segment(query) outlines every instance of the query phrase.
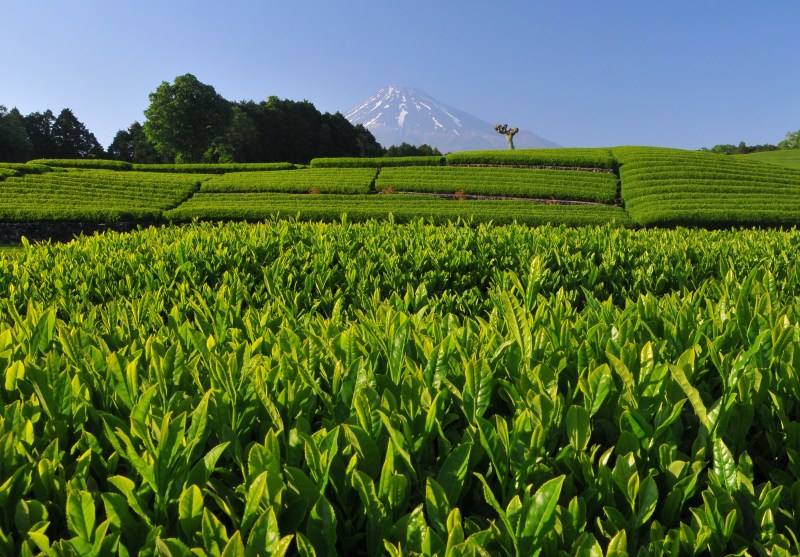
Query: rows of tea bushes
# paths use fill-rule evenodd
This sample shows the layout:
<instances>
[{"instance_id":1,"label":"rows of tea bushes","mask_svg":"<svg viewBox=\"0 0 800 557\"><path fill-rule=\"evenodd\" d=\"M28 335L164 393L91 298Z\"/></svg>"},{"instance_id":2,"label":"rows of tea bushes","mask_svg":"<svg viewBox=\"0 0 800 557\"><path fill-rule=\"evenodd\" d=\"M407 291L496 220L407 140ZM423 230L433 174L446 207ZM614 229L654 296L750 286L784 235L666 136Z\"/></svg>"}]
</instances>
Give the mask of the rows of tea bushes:
<instances>
[{"instance_id":1,"label":"rows of tea bushes","mask_svg":"<svg viewBox=\"0 0 800 557\"><path fill-rule=\"evenodd\" d=\"M22 256L0 259L0 368L4 373L0 427L0 554L79 555L409 555L797 555L800 425L800 356L798 232L629 231L612 227L582 229L367 223L313 224L279 221L254 226L205 224L96 237L67 245L28 247Z\"/></svg>"},{"instance_id":2,"label":"rows of tea bushes","mask_svg":"<svg viewBox=\"0 0 800 557\"><path fill-rule=\"evenodd\" d=\"M0 181L29 180L34 173L55 170L69 174L82 169L87 200L80 193L49 187L68 178L41 178L24 198L17 198L21 185L3 191L14 194L3 201L0 220L99 220L131 218L190 220L194 218L259 219L279 214L332 220L347 212L357 220L394 214L400 221L421 217L439 221L452 218L474 218L480 221L509 222L518 216L525 223L557 222L572 225L613 221L644 226L698 226L705 227L768 226L788 227L800 224L800 170L764 163L751 158L651 147L620 147L611 149L523 149L511 151L478 151L449 154L445 157L411 157L314 159L308 169L285 163L173 165L133 165L119 161L87 160L40 160L30 164L0 165ZM624 205L621 210L535 207L524 201L495 205L483 200L466 203L416 197L366 200L361 194L377 191L455 196L484 196L545 199L553 203L579 201ZM145 171L152 173L151 184L172 191L171 183L179 184L180 196L154 189L154 202L141 207L138 193ZM128 188L134 201L127 207L117 192L106 202L102 198L107 188L110 192ZM308 199L307 194L358 195L354 198ZM204 181L197 199L184 186ZM126 170L116 173L103 168ZM187 203L174 207L187 197Z\"/></svg>"},{"instance_id":3,"label":"rows of tea bushes","mask_svg":"<svg viewBox=\"0 0 800 557\"><path fill-rule=\"evenodd\" d=\"M613 149L613 153L621 163L620 170L622 198L632 219L643 225L735 226L742 225L792 226L800 223L800 171L766 164L743 157L722 156L710 153L683 151L671 149L625 147Z\"/></svg>"},{"instance_id":4,"label":"rows of tea bushes","mask_svg":"<svg viewBox=\"0 0 800 557\"><path fill-rule=\"evenodd\" d=\"M403 167L382 169L374 185L377 190L411 191L455 194L456 193L509 197L591 201L603 203L614 203L617 198L617 176L607 173L557 170L486 167L477 168L445 166L441 167Z\"/></svg>"},{"instance_id":5,"label":"rows of tea bushes","mask_svg":"<svg viewBox=\"0 0 800 557\"><path fill-rule=\"evenodd\" d=\"M445 164L445 158L442 156L409 156L407 157L346 157L324 158L315 158L310 161L311 168L377 168L415 166L439 166Z\"/></svg>"},{"instance_id":6,"label":"rows of tea bushes","mask_svg":"<svg viewBox=\"0 0 800 557\"><path fill-rule=\"evenodd\" d=\"M292 163L278 162L268 162L264 163L197 163L191 164L187 163L183 164L133 164L131 170L149 172L184 173L207 174L219 174L245 172L264 172L269 171L292 170L301 167Z\"/></svg>"},{"instance_id":7,"label":"rows of tea bushes","mask_svg":"<svg viewBox=\"0 0 800 557\"><path fill-rule=\"evenodd\" d=\"M124 219L153 219L160 218L164 210L176 206L199 188L199 180L204 177L196 175L177 175L130 172L124 173L106 170L71 170L6 178L0 185L0 221L118 221Z\"/></svg>"},{"instance_id":8,"label":"rows of tea bushes","mask_svg":"<svg viewBox=\"0 0 800 557\"><path fill-rule=\"evenodd\" d=\"M10 177L21 176L21 173L19 171L12 168L0 167L0 181L4 180L5 178Z\"/></svg>"},{"instance_id":9,"label":"rows of tea bushes","mask_svg":"<svg viewBox=\"0 0 800 557\"><path fill-rule=\"evenodd\" d=\"M548 148L546 149L521 149L505 151L468 151L449 154L445 157L447 165L480 165L543 166L615 169L617 164L609 148Z\"/></svg>"},{"instance_id":10,"label":"rows of tea bushes","mask_svg":"<svg viewBox=\"0 0 800 557\"><path fill-rule=\"evenodd\" d=\"M489 199L479 200L446 200L436 196L415 194L341 195L336 194L299 196L292 194L264 193L201 193L194 195L179 206L164 213L165 219L187 222L197 218L204 220L262 220L274 217L295 217L305 221L315 220L328 221L338 220L345 214L348 220L391 219L399 223L419 218L428 219L434 222L469 220L476 222L492 222L497 224L517 222L531 225L552 224L565 224L569 226L595 225L614 222L622 226L631 226L632 222L620 207L605 205L561 205L522 200Z\"/></svg>"},{"instance_id":11,"label":"rows of tea bushes","mask_svg":"<svg viewBox=\"0 0 800 557\"><path fill-rule=\"evenodd\" d=\"M0 162L0 171L12 170L17 171L20 175L25 174L38 174L60 170L55 168L44 165L33 163L18 163Z\"/></svg>"},{"instance_id":12,"label":"rows of tea bushes","mask_svg":"<svg viewBox=\"0 0 800 557\"><path fill-rule=\"evenodd\" d=\"M366 194L370 192L376 175L375 169L369 168L310 168L296 171L254 172L229 173L211 179L202 184L200 192L207 193L271 192L294 193L309 193Z\"/></svg>"},{"instance_id":13,"label":"rows of tea bushes","mask_svg":"<svg viewBox=\"0 0 800 557\"><path fill-rule=\"evenodd\" d=\"M123 161L99 159L34 159L28 164L36 164L59 168L91 169L98 170L119 170L117 171L131 170L133 166L131 163Z\"/></svg>"},{"instance_id":14,"label":"rows of tea bushes","mask_svg":"<svg viewBox=\"0 0 800 557\"><path fill-rule=\"evenodd\" d=\"M297 168L293 163L210 163L178 164L135 164L124 161L97 159L36 159L29 163L61 168L130 171L180 173L211 174L221 174L231 172L286 170Z\"/></svg>"}]
</instances>

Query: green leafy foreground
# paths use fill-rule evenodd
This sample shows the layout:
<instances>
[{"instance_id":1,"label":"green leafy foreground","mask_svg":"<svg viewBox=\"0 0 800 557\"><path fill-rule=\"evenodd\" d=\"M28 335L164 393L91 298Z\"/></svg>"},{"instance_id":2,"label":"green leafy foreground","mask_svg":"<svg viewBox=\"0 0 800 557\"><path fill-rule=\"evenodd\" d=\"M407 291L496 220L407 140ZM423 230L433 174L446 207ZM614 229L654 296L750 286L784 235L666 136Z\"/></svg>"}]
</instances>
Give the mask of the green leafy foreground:
<instances>
[{"instance_id":1,"label":"green leafy foreground","mask_svg":"<svg viewBox=\"0 0 800 557\"><path fill-rule=\"evenodd\" d=\"M576 229L377 223L325 225L278 221L257 225L196 225L93 237L62 246L42 245L0 257L0 536L0 555L110 555L533 555L791 555L800 552L796 534L800 529L800 333L796 310L800 285L797 231L633 231L609 227Z\"/></svg>"}]
</instances>

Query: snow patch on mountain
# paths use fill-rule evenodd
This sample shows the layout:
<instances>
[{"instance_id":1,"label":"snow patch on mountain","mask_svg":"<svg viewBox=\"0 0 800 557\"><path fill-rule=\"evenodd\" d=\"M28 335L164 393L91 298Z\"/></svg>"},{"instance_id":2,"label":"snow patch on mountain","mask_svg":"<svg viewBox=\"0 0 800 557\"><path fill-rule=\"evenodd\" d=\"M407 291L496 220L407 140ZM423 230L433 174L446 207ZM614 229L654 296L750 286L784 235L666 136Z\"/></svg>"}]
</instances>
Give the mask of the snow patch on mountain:
<instances>
[{"instance_id":1,"label":"snow patch on mountain","mask_svg":"<svg viewBox=\"0 0 800 557\"><path fill-rule=\"evenodd\" d=\"M458 151L484 149L507 149L505 137L494 131L494 125L474 116L449 106L431 97L422 91L408 87L388 86L345 113L345 117L353 124L363 124L384 147L406 143L420 145L424 143L437 148L444 153ZM558 147L555 143L529 132L521 131L513 138L517 148Z\"/></svg>"}]
</instances>

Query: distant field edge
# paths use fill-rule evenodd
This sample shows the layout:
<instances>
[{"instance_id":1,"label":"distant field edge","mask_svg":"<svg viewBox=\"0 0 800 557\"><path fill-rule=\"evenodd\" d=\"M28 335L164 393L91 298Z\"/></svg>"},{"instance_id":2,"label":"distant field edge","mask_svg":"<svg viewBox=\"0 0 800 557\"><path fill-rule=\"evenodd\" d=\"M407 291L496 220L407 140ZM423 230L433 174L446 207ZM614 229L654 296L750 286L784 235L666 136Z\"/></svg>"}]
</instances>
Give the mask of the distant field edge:
<instances>
[{"instance_id":1,"label":"distant field edge","mask_svg":"<svg viewBox=\"0 0 800 557\"><path fill-rule=\"evenodd\" d=\"M762 152L753 153L745 155L734 155L735 157L744 159L755 160L766 163L796 169L800 169L800 149L783 150Z\"/></svg>"}]
</instances>

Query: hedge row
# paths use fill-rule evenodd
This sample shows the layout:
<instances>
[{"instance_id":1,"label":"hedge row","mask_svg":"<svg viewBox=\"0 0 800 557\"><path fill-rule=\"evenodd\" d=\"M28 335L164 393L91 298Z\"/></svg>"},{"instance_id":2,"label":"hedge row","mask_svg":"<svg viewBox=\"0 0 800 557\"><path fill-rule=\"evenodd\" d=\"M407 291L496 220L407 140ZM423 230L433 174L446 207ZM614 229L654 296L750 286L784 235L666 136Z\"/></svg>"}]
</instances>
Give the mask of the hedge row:
<instances>
[{"instance_id":1,"label":"hedge row","mask_svg":"<svg viewBox=\"0 0 800 557\"><path fill-rule=\"evenodd\" d=\"M213 163L191 164L134 164L132 169L137 171L156 172L179 173L220 174L238 172L269 171L284 170L293 170L298 167L292 163L278 162L270 162L266 163Z\"/></svg>"},{"instance_id":2,"label":"hedge row","mask_svg":"<svg viewBox=\"0 0 800 557\"><path fill-rule=\"evenodd\" d=\"M310 165L313 168L357 168L361 167L374 168L379 168L405 166L440 166L445 164L445 157L441 156L415 156L411 157L384 157L362 158L348 157L326 158L316 158L311 160Z\"/></svg>"},{"instance_id":3,"label":"hedge row","mask_svg":"<svg viewBox=\"0 0 800 557\"><path fill-rule=\"evenodd\" d=\"M416 195L374 195L368 196L336 195L248 194L222 194L198 193L176 208L165 213L165 218L176 221L190 221L196 218L203 220L261 220L278 216L287 216L309 221L336 221L345 213L348 220L361 221L372 219L392 219L397 222L405 222L421 218L437 222L453 221L461 219L479 222L509 223L516 222L531 225L553 224L557 225L580 226L613 222L623 226L633 225L626 213L620 207L597 205L564 205L502 200L445 200L434 196Z\"/></svg>"},{"instance_id":4,"label":"hedge row","mask_svg":"<svg viewBox=\"0 0 800 557\"><path fill-rule=\"evenodd\" d=\"M159 218L163 210L176 206L199 189L199 175L177 175L130 172L123 173L106 170L70 170L63 172L25 175L21 177L8 177L0 186L0 220L21 221L74 220L78 221L119 220L123 218Z\"/></svg>"},{"instance_id":5,"label":"hedge row","mask_svg":"<svg viewBox=\"0 0 800 557\"><path fill-rule=\"evenodd\" d=\"M28 162L31 164L36 164L62 168L102 169L107 170L132 170L133 164L124 161L97 159L36 159Z\"/></svg>"},{"instance_id":6,"label":"hedge row","mask_svg":"<svg viewBox=\"0 0 800 557\"><path fill-rule=\"evenodd\" d=\"M228 172L291 170L298 167L291 163L276 162L260 163L212 163L190 164L133 164L125 161L94 159L37 159L29 162L30 163L62 168L101 169L108 170L180 173L221 174Z\"/></svg>"},{"instance_id":7,"label":"hedge row","mask_svg":"<svg viewBox=\"0 0 800 557\"><path fill-rule=\"evenodd\" d=\"M213 178L202 184L201 191L209 193L216 192L240 193L245 192L321 193L366 194L370 192L377 170L370 168L310 168L296 171L248 172L231 173Z\"/></svg>"},{"instance_id":8,"label":"hedge row","mask_svg":"<svg viewBox=\"0 0 800 557\"><path fill-rule=\"evenodd\" d=\"M4 162L0 164L0 170L14 170L22 174L39 174L56 170L60 170L46 165L31 163L14 163Z\"/></svg>"},{"instance_id":9,"label":"hedge row","mask_svg":"<svg viewBox=\"0 0 800 557\"><path fill-rule=\"evenodd\" d=\"M544 166L614 169L618 166L610 150L605 148L549 148L545 149L525 149L502 151L469 151L450 154L446 156L447 165L499 165L522 166Z\"/></svg>"},{"instance_id":10,"label":"hedge row","mask_svg":"<svg viewBox=\"0 0 800 557\"><path fill-rule=\"evenodd\" d=\"M389 190L455 194L460 192L465 194L548 199L592 201L606 203L615 203L617 196L617 177L611 173L556 170L489 167L415 167L383 169L378 176L375 186L378 191Z\"/></svg>"}]
</instances>

